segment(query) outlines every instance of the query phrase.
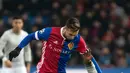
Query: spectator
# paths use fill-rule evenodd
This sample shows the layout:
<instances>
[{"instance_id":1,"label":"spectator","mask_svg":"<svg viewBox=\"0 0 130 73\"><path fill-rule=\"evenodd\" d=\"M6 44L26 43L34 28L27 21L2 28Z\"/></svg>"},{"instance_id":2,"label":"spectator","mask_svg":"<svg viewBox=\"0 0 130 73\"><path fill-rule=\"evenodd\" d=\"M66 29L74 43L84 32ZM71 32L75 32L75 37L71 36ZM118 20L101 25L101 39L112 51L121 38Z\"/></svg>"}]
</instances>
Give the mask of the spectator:
<instances>
[{"instance_id":1,"label":"spectator","mask_svg":"<svg viewBox=\"0 0 130 73\"><path fill-rule=\"evenodd\" d=\"M43 24L42 16L38 15L37 17L36 15L35 24L34 25L38 27L38 30L42 29L44 27Z\"/></svg>"},{"instance_id":2,"label":"spectator","mask_svg":"<svg viewBox=\"0 0 130 73\"><path fill-rule=\"evenodd\" d=\"M29 21L29 16L27 12L26 12L22 15L24 22L24 30L28 32L29 33L31 33L31 28L27 28L30 27L31 27L31 23Z\"/></svg>"},{"instance_id":3,"label":"spectator","mask_svg":"<svg viewBox=\"0 0 130 73\"><path fill-rule=\"evenodd\" d=\"M100 63L101 61L102 66L108 68L113 67L112 63L111 65L111 60L112 56L110 52L109 48L102 48L102 50L100 54L99 61Z\"/></svg>"}]
</instances>

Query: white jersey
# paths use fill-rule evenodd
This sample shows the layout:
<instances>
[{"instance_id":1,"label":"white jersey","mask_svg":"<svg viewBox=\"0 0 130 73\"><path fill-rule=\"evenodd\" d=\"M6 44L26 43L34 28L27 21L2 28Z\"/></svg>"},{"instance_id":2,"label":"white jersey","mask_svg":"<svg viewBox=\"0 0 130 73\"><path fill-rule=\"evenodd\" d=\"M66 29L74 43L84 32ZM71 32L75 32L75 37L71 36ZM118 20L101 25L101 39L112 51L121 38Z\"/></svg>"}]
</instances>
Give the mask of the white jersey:
<instances>
[{"instance_id":1,"label":"white jersey","mask_svg":"<svg viewBox=\"0 0 130 73\"><path fill-rule=\"evenodd\" d=\"M0 41L0 57L5 56L8 58L9 58L9 53L17 47L18 45L24 38L25 37L28 35L27 32L26 32L23 30L20 31L20 34L15 34L12 30L12 29L5 31L3 35L1 36ZM25 48L24 46L24 50L23 48L20 53L17 57L12 59L12 67L25 66L25 61L30 62L31 60L31 50L29 45L28 44Z\"/></svg>"}]
</instances>

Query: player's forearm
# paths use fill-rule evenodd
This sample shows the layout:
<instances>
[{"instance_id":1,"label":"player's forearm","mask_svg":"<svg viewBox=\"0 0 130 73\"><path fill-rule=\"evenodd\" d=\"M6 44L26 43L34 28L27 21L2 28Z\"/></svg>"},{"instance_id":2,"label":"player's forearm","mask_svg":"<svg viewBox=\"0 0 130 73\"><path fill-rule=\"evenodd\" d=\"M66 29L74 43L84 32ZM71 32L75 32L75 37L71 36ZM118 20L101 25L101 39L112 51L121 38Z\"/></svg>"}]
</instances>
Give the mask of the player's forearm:
<instances>
[{"instance_id":1,"label":"player's forearm","mask_svg":"<svg viewBox=\"0 0 130 73\"><path fill-rule=\"evenodd\" d=\"M26 64L27 66L27 64L32 62L32 60L31 49L29 45L27 45L24 50L24 57Z\"/></svg>"},{"instance_id":2,"label":"player's forearm","mask_svg":"<svg viewBox=\"0 0 130 73\"><path fill-rule=\"evenodd\" d=\"M32 62L26 62L26 65L27 73L30 73L31 63Z\"/></svg>"},{"instance_id":3,"label":"player's forearm","mask_svg":"<svg viewBox=\"0 0 130 73\"><path fill-rule=\"evenodd\" d=\"M7 60L7 59L4 55L3 49L5 45L6 44L2 44L5 42L2 43L1 39L0 41L0 60L1 62L5 60Z\"/></svg>"},{"instance_id":4,"label":"player's forearm","mask_svg":"<svg viewBox=\"0 0 130 73\"><path fill-rule=\"evenodd\" d=\"M9 60L12 61L12 59L17 57L19 54L22 48L26 46L27 44L33 40L35 40L35 33L31 33L33 34L30 34L24 38L21 42L14 50L9 53Z\"/></svg>"},{"instance_id":5,"label":"player's forearm","mask_svg":"<svg viewBox=\"0 0 130 73\"><path fill-rule=\"evenodd\" d=\"M88 72L89 73L98 73L95 67L95 66L91 60L87 61L85 61L85 66Z\"/></svg>"},{"instance_id":6,"label":"player's forearm","mask_svg":"<svg viewBox=\"0 0 130 73\"><path fill-rule=\"evenodd\" d=\"M87 68L88 72L89 73L102 73L102 72L99 66L94 58L95 57L91 57L91 59L86 59L84 60L86 68Z\"/></svg>"},{"instance_id":7,"label":"player's forearm","mask_svg":"<svg viewBox=\"0 0 130 73\"><path fill-rule=\"evenodd\" d=\"M0 59L3 58L4 54L3 52L3 48L1 44L0 47Z\"/></svg>"},{"instance_id":8,"label":"player's forearm","mask_svg":"<svg viewBox=\"0 0 130 73\"><path fill-rule=\"evenodd\" d=\"M102 73L101 69L98 64L94 58L93 56L91 60L95 66L96 69L98 73Z\"/></svg>"},{"instance_id":9,"label":"player's forearm","mask_svg":"<svg viewBox=\"0 0 130 73\"><path fill-rule=\"evenodd\" d=\"M4 58L4 55L3 50L4 46L3 43L2 45L0 41L0 57L1 63L3 58Z\"/></svg>"},{"instance_id":10,"label":"player's forearm","mask_svg":"<svg viewBox=\"0 0 130 73\"><path fill-rule=\"evenodd\" d=\"M0 59L1 63L2 61L7 59L4 55L3 51L1 50L4 50L0 48Z\"/></svg>"},{"instance_id":11,"label":"player's forearm","mask_svg":"<svg viewBox=\"0 0 130 73\"><path fill-rule=\"evenodd\" d=\"M18 46L18 48L22 49L24 47L30 42L33 40L35 40L35 33L32 33L30 34L24 38Z\"/></svg>"},{"instance_id":12,"label":"player's forearm","mask_svg":"<svg viewBox=\"0 0 130 73\"><path fill-rule=\"evenodd\" d=\"M4 55L3 50L5 46L5 41L1 41L0 39L0 57L1 59Z\"/></svg>"}]
</instances>

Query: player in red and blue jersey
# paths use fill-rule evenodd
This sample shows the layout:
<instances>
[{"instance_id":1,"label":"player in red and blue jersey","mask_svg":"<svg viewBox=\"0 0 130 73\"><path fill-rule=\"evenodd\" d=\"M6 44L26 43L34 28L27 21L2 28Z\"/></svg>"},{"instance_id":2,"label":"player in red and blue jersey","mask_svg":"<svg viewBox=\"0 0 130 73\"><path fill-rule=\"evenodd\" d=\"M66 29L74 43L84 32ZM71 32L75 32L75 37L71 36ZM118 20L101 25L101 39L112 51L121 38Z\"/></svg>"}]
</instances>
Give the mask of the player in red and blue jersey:
<instances>
[{"instance_id":1,"label":"player in red and blue jersey","mask_svg":"<svg viewBox=\"0 0 130 73\"><path fill-rule=\"evenodd\" d=\"M85 65L88 72L89 73L101 73L100 67L98 65L95 60L92 56L90 51L86 45L86 44L83 39L78 33L80 28L80 24L78 19L74 18L69 18L71 19L68 19L65 26L63 27L53 27L45 28L43 29L30 34L24 38L21 42L13 51L9 53L9 56L10 60L18 56L22 48L27 45L27 44L33 40L41 40L45 41L43 43L42 54L41 59L37 65L37 73L66 73L66 71L65 69L67 61L70 59L71 55L71 53L75 51L79 51L82 56L83 56Z\"/></svg>"}]
</instances>

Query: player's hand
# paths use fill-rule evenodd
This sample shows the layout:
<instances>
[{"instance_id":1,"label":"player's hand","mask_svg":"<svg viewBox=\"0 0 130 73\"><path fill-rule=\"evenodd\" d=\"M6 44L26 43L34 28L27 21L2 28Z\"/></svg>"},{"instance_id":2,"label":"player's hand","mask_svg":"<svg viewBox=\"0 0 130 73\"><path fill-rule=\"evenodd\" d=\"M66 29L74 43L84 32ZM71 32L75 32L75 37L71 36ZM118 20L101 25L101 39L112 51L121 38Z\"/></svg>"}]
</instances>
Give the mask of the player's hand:
<instances>
[{"instance_id":1,"label":"player's hand","mask_svg":"<svg viewBox=\"0 0 130 73\"><path fill-rule=\"evenodd\" d=\"M90 47L86 52L86 53L83 54L85 59L87 60L91 60L92 56Z\"/></svg>"},{"instance_id":2,"label":"player's hand","mask_svg":"<svg viewBox=\"0 0 130 73\"><path fill-rule=\"evenodd\" d=\"M12 61L12 59L17 57L19 54L21 50L20 48L16 47L14 50L9 53L9 60Z\"/></svg>"},{"instance_id":3,"label":"player's hand","mask_svg":"<svg viewBox=\"0 0 130 73\"><path fill-rule=\"evenodd\" d=\"M10 60L6 60L5 62L4 60L4 65L9 68L13 67L12 66L12 62Z\"/></svg>"},{"instance_id":4,"label":"player's hand","mask_svg":"<svg viewBox=\"0 0 130 73\"><path fill-rule=\"evenodd\" d=\"M90 65L91 65L91 61L92 57L91 50L89 49L83 54L82 54L85 64Z\"/></svg>"}]
</instances>

